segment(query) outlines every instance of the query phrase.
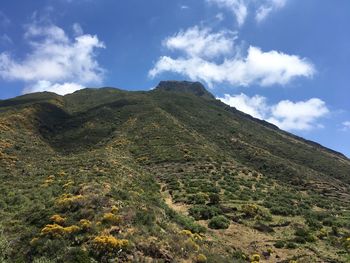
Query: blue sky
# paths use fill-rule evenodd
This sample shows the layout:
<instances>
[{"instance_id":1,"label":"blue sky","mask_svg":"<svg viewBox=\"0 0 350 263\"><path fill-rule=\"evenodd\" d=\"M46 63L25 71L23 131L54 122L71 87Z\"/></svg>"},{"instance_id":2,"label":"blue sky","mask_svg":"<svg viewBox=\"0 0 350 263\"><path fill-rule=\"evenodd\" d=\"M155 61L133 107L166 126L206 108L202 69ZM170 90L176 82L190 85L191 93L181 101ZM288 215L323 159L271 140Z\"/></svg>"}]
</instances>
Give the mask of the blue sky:
<instances>
[{"instance_id":1,"label":"blue sky","mask_svg":"<svg viewBox=\"0 0 350 263\"><path fill-rule=\"evenodd\" d=\"M68 93L84 87L112 86L130 90L148 90L164 79L197 80L205 84L216 97L231 105L256 117L270 121L281 128L317 142L350 156L350 105L349 101L350 65L350 1L344 0L171 0L130 0L126 1L104 0L41 0L31 1L5 0L0 3L0 100L30 92L49 90L62 94Z\"/></svg>"}]
</instances>

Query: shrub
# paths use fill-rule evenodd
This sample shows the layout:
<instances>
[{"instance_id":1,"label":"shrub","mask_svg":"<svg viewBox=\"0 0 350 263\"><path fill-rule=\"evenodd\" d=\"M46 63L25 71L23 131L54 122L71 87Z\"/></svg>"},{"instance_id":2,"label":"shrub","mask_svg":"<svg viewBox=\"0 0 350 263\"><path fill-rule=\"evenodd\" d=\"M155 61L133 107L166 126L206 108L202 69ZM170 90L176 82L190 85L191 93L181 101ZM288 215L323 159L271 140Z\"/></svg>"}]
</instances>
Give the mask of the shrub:
<instances>
[{"instance_id":1,"label":"shrub","mask_svg":"<svg viewBox=\"0 0 350 263\"><path fill-rule=\"evenodd\" d=\"M79 226L80 225L82 229L86 230L91 228L92 224L93 223L89 220L85 219L81 219L79 222Z\"/></svg>"},{"instance_id":2,"label":"shrub","mask_svg":"<svg viewBox=\"0 0 350 263\"><path fill-rule=\"evenodd\" d=\"M153 211L147 210L138 210L136 213L134 220L135 223L140 225L149 226L153 226L156 219L156 217Z\"/></svg>"},{"instance_id":3,"label":"shrub","mask_svg":"<svg viewBox=\"0 0 350 263\"><path fill-rule=\"evenodd\" d=\"M306 221L307 225L311 228L314 229L318 229L322 227L322 225L319 221L312 218L307 218Z\"/></svg>"},{"instance_id":4,"label":"shrub","mask_svg":"<svg viewBox=\"0 0 350 263\"><path fill-rule=\"evenodd\" d=\"M80 229L78 226L74 225L67 227L63 227L57 224L48 224L41 230L41 234L44 235L50 236L56 238L62 237L63 236L67 234L71 234L79 231Z\"/></svg>"},{"instance_id":5,"label":"shrub","mask_svg":"<svg viewBox=\"0 0 350 263\"><path fill-rule=\"evenodd\" d=\"M204 233L206 232L206 228L205 227L198 224L191 218L181 215L177 213L173 210L167 207L166 208L166 212L169 218L173 220L180 225L185 229L189 230L193 233Z\"/></svg>"},{"instance_id":6,"label":"shrub","mask_svg":"<svg viewBox=\"0 0 350 263\"><path fill-rule=\"evenodd\" d=\"M118 239L110 235L102 235L94 238L92 242L92 247L95 251L98 254L102 254L110 252L110 253L117 252L121 249L126 249L129 245L129 241L124 239Z\"/></svg>"},{"instance_id":7,"label":"shrub","mask_svg":"<svg viewBox=\"0 0 350 263\"><path fill-rule=\"evenodd\" d=\"M185 242L184 244L184 248L186 252L190 253L193 252L197 252L199 251L199 247L196 243L192 238L188 238Z\"/></svg>"},{"instance_id":8,"label":"shrub","mask_svg":"<svg viewBox=\"0 0 350 263\"><path fill-rule=\"evenodd\" d=\"M221 212L219 208L215 207L202 205L203 206L195 206L190 208L189 211L189 215L190 215L196 220L206 220L210 219L215 216L221 214Z\"/></svg>"},{"instance_id":9,"label":"shrub","mask_svg":"<svg viewBox=\"0 0 350 263\"><path fill-rule=\"evenodd\" d=\"M192 233L190 230L182 230L178 233L181 235L187 236L188 237L192 237L193 234Z\"/></svg>"},{"instance_id":10,"label":"shrub","mask_svg":"<svg viewBox=\"0 0 350 263\"><path fill-rule=\"evenodd\" d=\"M192 204L205 204L209 199L208 195L203 193L196 193L198 194L190 195L188 198L187 203Z\"/></svg>"},{"instance_id":11,"label":"shrub","mask_svg":"<svg viewBox=\"0 0 350 263\"><path fill-rule=\"evenodd\" d=\"M285 246L285 242L284 242L280 240L279 240L275 242L274 245L275 248L283 248Z\"/></svg>"},{"instance_id":12,"label":"shrub","mask_svg":"<svg viewBox=\"0 0 350 263\"><path fill-rule=\"evenodd\" d=\"M115 215L112 213L105 213L103 216L102 221L103 223L112 224L119 224L121 222L121 218L119 216Z\"/></svg>"},{"instance_id":13,"label":"shrub","mask_svg":"<svg viewBox=\"0 0 350 263\"><path fill-rule=\"evenodd\" d=\"M246 205L242 205L241 209L245 216L249 218L255 217L255 216L259 215L261 211L257 205L253 204L244 204Z\"/></svg>"},{"instance_id":14,"label":"shrub","mask_svg":"<svg viewBox=\"0 0 350 263\"><path fill-rule=\"evenodd\" d=\"M210 193L209 196L209 200L211 204L216 205L220 203L220 198L219 194L215 193Z\"/></svg>"},{"instance_id":15,"label":"shrub","mask_svg":"<svg viewBox=\"0 0 350 263\"><path fill-rule=\"evenodd\" d=\"M61 217L62 216L56 214L56 215L51 216L50 220L55 223L61 225L65 223L66 219L67 218Z\"/></svg>"},{"instance_id":16,"label":"shrub","mask_svg":"<svg viewBox=\"0 0 350 263\"><path fill-rule=\"evenodd\" d=\"M260 260L260 255L258 254L253 254L251 257L251 261L254 262L259 262Z\"/></svg>"},{"instance_id":17,"label":"shrub","mask_svg":"<svg viewBox=\"0 0 350 263\"><path fill-rule=\"evenodd\" d=\"M64 194L56 200L56 205L60 207L62 209L67 209L69 210L74 209L81 205L82 205L82 200L83 202L84 198L82 195L75 195L75 196L71 194Z\"/></svg>"},{"instance_id":18,"label":"shrub","mask_svg":"<svg viewBox=\"0 0 350 263\"><path fill-rule=\"evenodd\" d=\"M297 243L314 242L316 241L316 238L312 235L308 229L301 228L297 228L299 229L296 229L295 234L297 236L295 240Z\"/></svg>"},{"instance_id":19,"label":"shrub","mask_svg":"<svg viewBox=\"0 0 350 263\"><path fill-rule=\"evenodd\" d=\"M288 242L286 245L286 248L291 249L296 249L297 247L297 245L296 244L292 242Z\"/></svg>"},{"instance_id":20,"label":"shrub","mask_svg":"<svg viewBox=\"0 0 350 263\"><path fill-rule=\"evenodd\" d=\"M325 227L326 226L331 226L329 227L333 226L335 219L330 217L326 218L322 221L322 223Z\"/></svg>"},{"instance_id":21,"label":"shrub","mask_svg":"<svg viewBox=\"0 0 350 263\"><path fill-rule=\"evenodd\" d=\"M225 216L219 215L221 216L216 216L212 218L209 222L208 226L213 229L227 229L229 227L230 223L230 222Z\"/></svg>"},{"instance_id":22,"label":"shrub","mask_svg":"<svg viewBox=\"0 0 350 263\"><path fill-rule=\"evenodd\" d=\"M207 262L207 258L204 254L200 254L196 256L195 261L197 263L205 263Z\"/></svg>"}]
</instances>

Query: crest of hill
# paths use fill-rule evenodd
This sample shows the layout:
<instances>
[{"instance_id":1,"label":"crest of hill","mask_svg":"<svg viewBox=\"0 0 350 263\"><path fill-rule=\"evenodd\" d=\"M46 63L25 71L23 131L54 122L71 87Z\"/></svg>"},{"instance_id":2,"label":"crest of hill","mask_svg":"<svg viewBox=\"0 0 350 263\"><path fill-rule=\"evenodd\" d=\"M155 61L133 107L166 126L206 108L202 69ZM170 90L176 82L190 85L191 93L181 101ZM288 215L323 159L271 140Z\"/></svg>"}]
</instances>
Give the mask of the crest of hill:
<instances>
[{"instance_id":1,"label":"crest of hill","mask_svg":"<svg viewBox=\"0 0 350 263\"><path fill-rule=\"evenodd\" d=\"M199 82L181 81L161 81L156 88L155 91L164 91L180 93L187 93L192 94L196 96L208 99L215 99L215 98L211 93L207 91L203 84Z\"/></svg>"}]
</instances>

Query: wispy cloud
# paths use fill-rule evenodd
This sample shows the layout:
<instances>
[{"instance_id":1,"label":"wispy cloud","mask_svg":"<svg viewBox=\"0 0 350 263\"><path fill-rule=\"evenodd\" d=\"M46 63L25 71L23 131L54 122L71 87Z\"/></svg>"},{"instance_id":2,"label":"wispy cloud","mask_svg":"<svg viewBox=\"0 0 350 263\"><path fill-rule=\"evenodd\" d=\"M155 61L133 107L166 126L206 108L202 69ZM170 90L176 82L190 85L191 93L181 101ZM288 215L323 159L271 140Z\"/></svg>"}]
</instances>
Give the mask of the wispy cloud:
<instances>
[{"instance_id":1,"label":"wispy cloud","mask_svg":"<svg viewBox=\"0 0 350 263\"><path fill-rule=\"evenodd\" d=\"M350 121L344 121L342 124L342 129L340 130L345 131L350 131Z\"/></svg>"},{"instance_id":2,"label":"wispy cloud","mask_svg":"<svg viewBox=\"0 0 350 263\"><path fill-rule=\"evenodd\" d=\"M208 3L217 4L219 7L226 8L232 11L233 13L236 17L238 25L241 26L243 25L245 21L248 14L248 9L246 1L242 0L206 0Z\"/></svg>"},{"instance_id":3,"label":"wispy cloud","mask_svg":"<svg viewBox=\"0 0 350 263\"><path fill-rule=\"evenodd\" d=\"M273 12L278 10L282 8L286 5L287 0L269 0L264 3L264 4L260 6L256 12L255 18L258 23L262 22L263 21Z\"/></svg>"},{"instance_id":4,"label":"wispy cloud","mask_svg":"<svg viewBox=\"0 0 350 263\"><path fill-rule=\"evenodd\" d=\"M6 14L1 11L0 12L0 26L4 28L5 27L9 26L11 23L11 21Z\"/></svg>"},{"instance_id":5,"label":"wispy cloud","mask_svg":"<svg viewBox=\"0 0 350 263\"><path fill-rule=\"evenodd\" d=\"M291 55L273 50L265 52L258 47L250 46L245 55L239 48L235 48L235 41L237 38L237 34L229 31L212 32L210 28L191 27L185 31L181 31L173 36L168 38L163 41L163 45L170 50L176 49L181 55L175 58L168 56L164 56L160 57L154 66L149 72L149 77L154 77L165 72L171 72L183 75L193 80L205 81L210 87L216 83L227 83L237 86L248 86L253 84L257 84L263 86L278 85L285 85L297 77L312 77L315 72L313 64L306 59L295 55Z\"/></svg>"},{"instance_id":6,"label":"wispy cloud","mask_svg":"<svg viewBox=\"0 0 350 263\"><path fill-rule=\"evenodd\" d=\"M258 0L260 1L252 0L207 0L205 1L211 4L215 4L221 8L228 10L233 13L236 18L238 26L242 26L245 22L250 13L255 13L255 20L259 23L265 20L270 14L283 8L286 4L288 0Z\"/></svg>"},{"instance_id":7,"label":"wispy cloud","mask_svg":"<svg viewBox=\"0 0 350 263\"><path fill-rule=\"evenodd\" d=\"M102 81L104 73L104 69L100 67L96 57L96 49L105 48L104 44L95 35L84 34L71 39L62 28L52 24L41 24L34 22L26 26L26 30L24 37L29 45L30 51L21 59L14 58L9 52L4 52L0 54L0 77L9 81L18 80L23 81L27 85L26 92L41 90L53 90L58 93L64 94L68 90L67 86L69 85L73 88L79 88L83 85L98 83Z\"/></svg>"},{"instance_id":8,"label":"wispy cloud","mask_svg":"<svg viewBox=\"0 0 350 263\"><path fill-rule=\"evenodd\" d=\"M242 93L237 95L231 95L225 94L224 97L218 98L225 103L257 118L265 120L272 123L285 130L294 131L305 131L322 127L322 125L319 121L329 113L329 109L327 107L325 102L318 98L314 98L304 101L293 102L289 100L283 100L275 104L268 104L266 97L257 95L250 97ZM349 126L350 128L350 121Z\"/></svg>"}]
</instances>

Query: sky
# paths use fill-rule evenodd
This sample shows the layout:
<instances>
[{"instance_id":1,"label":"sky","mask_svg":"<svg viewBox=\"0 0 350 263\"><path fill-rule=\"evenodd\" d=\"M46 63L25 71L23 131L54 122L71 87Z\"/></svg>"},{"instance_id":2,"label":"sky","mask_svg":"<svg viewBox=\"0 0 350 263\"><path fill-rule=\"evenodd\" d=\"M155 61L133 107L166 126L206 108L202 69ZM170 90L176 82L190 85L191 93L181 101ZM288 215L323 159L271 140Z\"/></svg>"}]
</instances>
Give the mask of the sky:
<instances>
[{"instance_id":1,"label":"sky","mask_svg":"<svg viewBox=\"0 0 350 263\"><path fill-rule=\"evenodd\" d=\"M86 87L114 87L130 90L151 90L162 80L183 80L200 81L220 100L257 118L266 120L285 130L314 141L350 156L350 30L350 1L346 0L141 0L116 1L112 0L38 0L34 1L4 0L0 2L0 100L32 92L49 91L64 95Z\"/></svg>"}]
</instances>

